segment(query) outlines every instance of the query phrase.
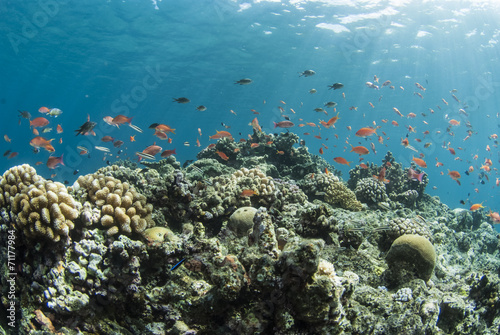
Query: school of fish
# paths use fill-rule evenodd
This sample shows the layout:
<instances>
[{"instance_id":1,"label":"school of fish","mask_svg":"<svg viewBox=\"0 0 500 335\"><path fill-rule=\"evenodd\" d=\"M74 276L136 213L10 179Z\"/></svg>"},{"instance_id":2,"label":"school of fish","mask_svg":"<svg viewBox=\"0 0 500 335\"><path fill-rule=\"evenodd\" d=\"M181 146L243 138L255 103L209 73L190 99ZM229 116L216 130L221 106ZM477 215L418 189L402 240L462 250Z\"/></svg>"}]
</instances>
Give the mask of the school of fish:
<instances>
[{"instance_id":1,"label":"school of fish","mask_svg":"<svg viewBox=\"0 0 500 335\"><path fill-rule=\"evenodd\" d=\"M285 131L306 127L308 131L301 133L305 138L310 137L322 142L318 153L326 158L332 152L331 159L335 164L350 166L357 158L360 168L367 168L367 160L380 162L382 157L377 157L377 151L393 142L413 153L412 161L420 171L411 168L407 178L421 181L426 169L439 169L440 175L451 178L460 187L466 176L472 184L488 184L494 188L500 186L500 178L494 162L500 162L498 150L498 134L488 134L488 144L483 148L468 149L462 147L470 138L478 135L470 121L467 104L460 100L458 91L454 89L439 101L430 102L426 111L409 111L411 105L393 106L391 110L380 110L376 100L365 102L349 101L349 88L338 82L324 86L332 92L332 101L318 103L317 107L307 111L302 102L293 109L283 99L271 108L264 99L262 108L257 106L246 112L229 110L232 115L252 119L249 124L254 132L263 132L256 114L265 119L278 116L283 119L273 121L274 128L279 128ZM135 116L109 115L101 119L108 125L120 129L123 125L132 128L138 134L120 139L104 135L100 140L101 144L90 149L80 146L74 149L81 155L90 157L90 151L101 151L103 162L113 158L154 160L157 153L163 158L177 154L176 147L165 149L156 142L172 145L176 129L164 123L152 123L148 128L151 132L145 132L132 122ZM64 166L63 154L55 155L57 144L63 144L63 128L57 121L65 117L61 109L42 106L36 111L42 115L33 117L29 111L18 110L19 126L25 118L34 136L29 142L34 154L44 151L50 153L44 164L51 170ZM198 138L182 142L184 146L190 146L193 141L198 148L202 142L209 143L203 150L211 150L214 157L226 161L238 154L237 150L231 153L216 150L214 142L224 138L234 141L234 137L227 129L232 127L221 121L222 130L217 129L203 139L202 130L198 127ZM405 92L405 88L388 79L382 82L376 74L372 80L359 85L355 89L363 89L381 93L378 102L382 101L383 93ZM97 125L88 114L86 121L75 130L76 136L97 136L93 128ZM460 172L455 166L447 166L438 159L444 155L451 155L456 162L464 162L470 167ZM416 99L425 99L427 92L425 85L418 82L414 83L412 96ZM126 143L137 141L136 136L140 136L145 145L142 151L128 152ZM427 115L441 113L444 124L431 124L427 119ZM400 138L392 139L385 132L390 127L399 129ZM27 152L9 150L4 151L4 157L11 159ZM500 223L500 214L488 207L489 216L494 223ZM240 138L240 142L249 141L251 149L264 144L253 141L252 134L248 134L248 139ZM313 69L299 72L300 80L317 75ZM390 183L385 177L385 167L382 167L378 176L372 176L381 182ZM252 79L244 78L233 82L238 85L255 85ZM188 105L192 101L185 97L173 98L174 103ZM469 211L486 210L482 203L471 204ZM203 104L193 108L197 112L206 112L210 108ZM438 134L444 143L439 144L427 139ZM351 124L349 120L358 119L360 115L366 122L357 125ZM348 135L340 137L336 127L345 127ZM6 133L4 137L5 142L12 146L12 134ZM252 190L245 190L241 196L253 196ZM318 88L311 88L307 93L316 95ZM57 140L49 137L55 127ZM357 113L357 117L350 117L350 113ZM44 161L38 161L35 165L42 165ZM273 144L270 139L265 145ZM286 153L278 151L279 156ZM444 114L451 109L452 113ZM475 192L480 193L477 186ZM466 204L467 199L460 203ZM499 118L499 112L494 117Z\"/></svg>"}]
</instances>

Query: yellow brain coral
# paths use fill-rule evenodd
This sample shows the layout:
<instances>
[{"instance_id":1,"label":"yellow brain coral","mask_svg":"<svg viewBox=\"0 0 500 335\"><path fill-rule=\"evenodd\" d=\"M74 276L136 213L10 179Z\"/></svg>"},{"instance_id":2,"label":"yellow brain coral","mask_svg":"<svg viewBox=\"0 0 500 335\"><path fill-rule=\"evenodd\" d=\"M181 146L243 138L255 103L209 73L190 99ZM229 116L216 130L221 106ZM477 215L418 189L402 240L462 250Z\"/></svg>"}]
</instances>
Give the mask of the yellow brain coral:
<instances>
[{"instance_id":1,"label":"yellow brain coral","mask_svg":"<svg viewBox=\"0 0 500 335\"><path fill-rule=\"evenodd\" d=\"M74 228L74 221L80 214L81 205L68 193L66 188L62 183L46 180L36 174L36 170L28 164L25 164L20 166L16 166L6 171L0 179L0 206L10 208L10 217L15 222L17 227L22 230L26 237L33 239L40 237L44 238L57 242L64 238L68 238L70 230Z\"/></svg>"},{"instance_id":2,"label":"yellow brain coral","mask_svg":"<svg viewBox=\"0 0 500 335\"><path fill-rule=\"evenodd\" d=\"M120 232L128 235L134 232L141 233L147 228L154 225L151 215L153 209L153 205L146 203L146 197L136 191L134 187L130 186L127 182L123 182L113 177L100 174L94 174L92 175L80 176L77 181L78 186L86 189L91 202L101 210L101 225L106 228L109 236L114 235Z\"/></svg>"}]
</instances>

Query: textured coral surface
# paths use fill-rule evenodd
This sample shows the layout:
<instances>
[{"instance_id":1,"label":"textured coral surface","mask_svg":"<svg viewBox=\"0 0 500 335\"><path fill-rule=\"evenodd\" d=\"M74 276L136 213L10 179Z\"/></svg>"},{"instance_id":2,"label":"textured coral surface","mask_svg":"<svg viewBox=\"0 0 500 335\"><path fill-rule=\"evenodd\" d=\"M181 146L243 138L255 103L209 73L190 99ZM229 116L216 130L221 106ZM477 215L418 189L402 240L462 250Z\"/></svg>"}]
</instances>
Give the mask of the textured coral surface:
<instances>
[{"instance_id":1,"label":"textured coral surface","mask_svg":"<svg viewBox=\"0 0 500 335\"><path fill-rule=\"evenodd\" d=\"M70 187L41 178L32 167L25 165L7 170L0 181L0 255L3 273L16 272L17 332L21 334L49 332L67 334L456 334L496 334L500 330L499 275L499 238L484 214L462 210L452 210L424 192L426 181L408 180L407 171L388 154L387 184L373 178L381 168L373 164L367 169L353 168L346 183L320 158L310 155L305 147L294 148L296 136L284 134L273 136L274 144L265 147L270 135L256 134L257 151L220 162L208 148L199 155L205 157L183 168L173 157L138 168L129 162L104 168L80 178ZM249 144L222 139L216 145L220 151L249 150ZM8 307L9 275L1 276L2 305ZM7 269L9 240L16 240L15 267ZM277 149L294 150L294 156L275 155Z\"/></svg>"}]
</instances>

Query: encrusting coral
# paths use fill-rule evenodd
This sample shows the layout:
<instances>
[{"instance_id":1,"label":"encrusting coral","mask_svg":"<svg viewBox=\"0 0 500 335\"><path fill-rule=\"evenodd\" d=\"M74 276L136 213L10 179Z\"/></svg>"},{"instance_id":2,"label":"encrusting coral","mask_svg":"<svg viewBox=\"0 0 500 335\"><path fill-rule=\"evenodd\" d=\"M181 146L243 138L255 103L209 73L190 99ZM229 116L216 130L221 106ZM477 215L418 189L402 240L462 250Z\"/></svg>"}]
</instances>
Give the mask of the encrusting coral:
<instances>
[{"instance_id":1,"label":"encrusting coral","mask_svg":"<svg viewBox=\"0 0 500 335\"><path fill-rule=\"evenodd\" d=\"M81 205L68 193L66 188L62 183L46 180L37 174L35 169L27 164L23 165L13 167L5 172L0 180L0 207L10 206L10 217L23 232L26 237L30 239L36 239L40 237L56 242L68 237L70 230L74 228L74 221L80 214Z\"/></svg>"},{"instance_id":2,"label":"encrusting coral","mask_svg":"<svg viewBox=\"0 0 500 335\"><path fill-rule=\"evenodd\" d=\"M72 187L77 193L81 187L87 190L89 199L101 212L100 222L103 227L107 229L107 234L110 236L120 233L129 235L133 232L137 233L141 233L147 228L154 225L151 215L153 207L151 204L147 204L146 197L138 192L126 182L122 182L114 177L108 176L101 174L90 174L92 175L80 176L77 181Z\"/></svg>"}]
</instances>

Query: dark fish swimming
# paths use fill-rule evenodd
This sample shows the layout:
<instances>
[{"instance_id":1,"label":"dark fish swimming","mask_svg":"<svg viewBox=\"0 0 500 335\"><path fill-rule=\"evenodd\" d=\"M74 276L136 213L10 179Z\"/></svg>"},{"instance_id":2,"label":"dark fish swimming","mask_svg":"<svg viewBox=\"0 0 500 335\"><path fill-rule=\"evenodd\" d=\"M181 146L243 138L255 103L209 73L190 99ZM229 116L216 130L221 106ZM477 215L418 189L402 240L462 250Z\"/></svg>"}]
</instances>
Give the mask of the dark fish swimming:
<instances>
[{"instance_id":1,"label":"dark fish swimming","mask_svg":"<svg viewBox=\"0 0 500 335\"><path fill-rule=\"evenodd\" d=\"M31 115L28 111L24 111L18 110L20 118L21 117L27 119L31 119Z\"/></svg>"},{"instance_id":2,"label":"dark fish swimming","mask_svg":"<svg viewBox=\"0 0 500 335\"><path fill-rule=\"evenodd\" d=\"M184 97L179 97L181 98L173 98L173 101L179 103L183 104L191 102L190 101L189 99Z\"/></svg>"},{"instance_id":3,"label":"dark fish swimming","mask_svg":"<svg viewBox=\"0 0 500 335\"><path fill-rule=\"evenodd\" d=\"M243 78L245 79L241 79L237 81L235 81L235 84L246 85L251 84L252 82L252 80L248 78Z\"/></svg>"},{"instance_id":4,"label":"dark fish swimming","mask_svg":"<svg viewBox=\"0 0 500 335\"><path fill-rule=\"evenodd\" d=\"M331 89L335 89L334 90L343 88L345 86L341 83L335 83L333 84L328 86L330 90Z\"/></svg>"},{"instance_id":5,"label":"dark fish swimming","mask_svg":"<svg viewBox=\"0 0 500 335\"><path fill-rule=\"evenodd\" d=\"M90 121L90 117L88 114L87 121L82 125L81 125L79 129L75 130L77 136L81 134L82 135L86 135L92 132L93 132L93 128L98 124L96 122L92 122Z\"/></svg>"}]
</instances>

